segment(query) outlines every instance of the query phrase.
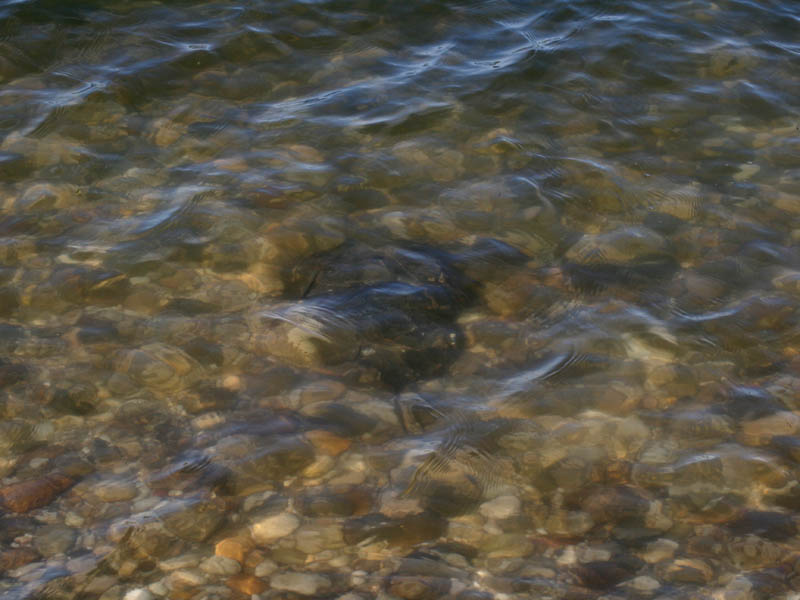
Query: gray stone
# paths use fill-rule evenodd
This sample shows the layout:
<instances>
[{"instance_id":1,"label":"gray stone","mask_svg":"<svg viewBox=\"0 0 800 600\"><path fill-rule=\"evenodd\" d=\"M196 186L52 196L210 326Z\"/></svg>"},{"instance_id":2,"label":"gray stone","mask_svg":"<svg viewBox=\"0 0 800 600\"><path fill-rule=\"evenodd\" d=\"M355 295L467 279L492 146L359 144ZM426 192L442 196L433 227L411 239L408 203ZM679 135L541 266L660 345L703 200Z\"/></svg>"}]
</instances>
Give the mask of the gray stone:
<instances>
[{"instance_id":1,"label":"gray stone","mask_svg":"<svg viewBox=\"0 0 800 600\"><path fill-rule=\"evenodd\" d=\"M327 577L317 574L293 572L287 572L273 576L270 581L272 589L291 591L303 595L312 596L331 587L331 582Z\"/></svg>"},{"instance_id":2,"label":"gray stone","mask_svg":"<svg viewBox=\"0 0 800 600\"><path fill-rule=\"evenodd\" d=\"M300 521L295 515L288 513L279 513L256 521L251 524L251 531L253 538L258 545L267 545L294 532L299 527Z\"/></svg>"},{"instance_id":3,"label":"gray stone","mask_svg":"<svg viewBox=\"0 0 800 600\"><path fill-rule=\"evenodd\" d=\"M213 556L201 562L199 567L201 571L211 575L224 576L228 576L238 574L242 568L240 563L233 559L223 556Z\"/></svg>"}]
</instances>

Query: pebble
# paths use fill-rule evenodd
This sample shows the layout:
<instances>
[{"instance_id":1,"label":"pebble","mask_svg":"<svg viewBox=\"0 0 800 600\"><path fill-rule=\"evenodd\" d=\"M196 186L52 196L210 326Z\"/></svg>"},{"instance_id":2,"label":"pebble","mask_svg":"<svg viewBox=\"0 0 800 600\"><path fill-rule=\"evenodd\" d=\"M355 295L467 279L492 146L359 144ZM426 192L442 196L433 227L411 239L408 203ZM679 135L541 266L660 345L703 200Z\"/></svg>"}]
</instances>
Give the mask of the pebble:
<instances>
[{"instance_id":1,"label":"pebble","mask_svg":"<svg viewBox=\"0 0 800 600\"><path fill-rule=\"evenodd\" d=\"M254 541L260 545L267 545L294 532L299 527L300 523L299 519L294 515L287 513L281 513L281 514L270 516L254 522L251 526L251 530Z\"/></svg>"},{"instance_id":2,"label":"pebble","mask_svg":"<svg viewBox=\"0 0 800 600\"><path fill-rule=\"evenodd\" d=\"M201 572L193 570L178 570L171 573L168 579L168 585L171 589L192 587L196 587L205 583L206 581L206 576Z\"/></svg>"},{"instance_id":3,"label":"pebble","mask_svg":"<svg viewBox=\"0 0 800 600\"><path fill-rule=\"evenodd\" d=\"M317 450L322 453L329 456L337 456L347 450L351 444L350 440L336 435L326 430L318 429L306 432L306 437Z\"/></svg>"},{"instance_id":4,"label":"pebble","mask_svg":"<svg viewBox=\"0 0 800 600\"><path fill-rule=\"evenodd\" d=\"M679 546L677 542L665 538L661 538L647 544L645 551L641 556L647 563L656 563L673 557Z\"/></svg>"},{"instance_id":5,"label":"pebble","mask_svg":"<svg viewBox=\"0 0 800 600\"><path fill-rule=\"evenodd\" d=\"M255 595L264 592L268 587L266 583L257 576L244 574L240 575L235 575L227 579L226 582L227 586L234 590L246 595Z\"/></svg>"},{"instance_id":6,"label":"pebble","mask_svg":"<svg viewBox=\"0 0 800 600\"><path fill-rule=\"evenodd\" d=\"M38 552L43 556L48 558L65 553L73 546L77 537L77 531L69 527L58 525L53 525L44 527L38 531L34 539L34 544Z\"/></svg>"},{"instance_id":7,"label":"pebble","mask_svg":"<svg viewBox=\"0 0 800 600\"><path fill-rule=\"evenodd\" d=\"M158 563L158 568L162 571L168 572L195 567L199 564L202 559L201 555L194 553L190 553L184 555L162 561Z\"/></svg>"},{"instance_id":8,"label":"pebble","mask_svg":"<svg viewBox=\"0 0 800 600\"><path fill-rule=\"evenodd\" d=\"M254 570L254 574L258 577L267 577L271 575L278 570L278 566L273 560L265 559L256 566Z\"/></svg>"},{"instance_id":9,"label":"pebble","mask_svg":"<svg viewBox=\"0 0 800 600\"><path fill-rule=\"evenodd\" d=\"M677 559L666 568L664 572L664 578L671 582L681 583L707 584L713 579L713 571L709 565L704 561L699 559Z\"/></svg>"},{"instance_id":10,"label":"pebble","mask_svg":"<svg viewBox=\"0 0 800 600\"><path fill-rule=\"evenodd\" d=\"M103 481L94 486L93 491L98 498L104 502L119 502L133 499L137 494L137 489L134 483L122 481Z\"/></svg>"},{"instance_id":11,"label":"pebble","mask_svg":"<svg viewBox=\"0 0 800 600\"><path fill-rule=\"evenodd\" d=\"M506 519L520 514L521 503L518 497L512 496L500 496L484 503L480 507L480 513L490 519Z\"/></svg>"},{"instance_id":12,"label":"pebble","mask_svg":"<svg viewBox=\"0 0 800 600\"><path fill-rule=\"evenodd\" d=\"M661 587L659 581L649 576L638 576L624 583L625 586L642 592L651 592Z\"/></svg>"},{"instance_id":13,"label":"pebble","mask_svg":"<svg viewBox=\"0 0 800 600\"><path fill-rule=\"evenodd\" d=\"M284 590L297 593L303 595L312 596L331 587L331 582L327 577L317 574L294 572L287 572L273 576L270 581L271 588L278 590Z\"/></svg>"},{"instance_id":14,"label":"pebble","mask_svg":"<svg viewBox=\"0 0 800 600\"><path fill-rule=\"evenodd\" d=\"M153 594L149 590L142 588L137 588L127 592L124 596L122 600L153 600Z\"/></svg>"},{"instance_id":15,"label":"pebble","mask_svg":"<svg viewBox=\"0 0 800 600\"><path fill-rule=\"evenodd\" d=\"M220 540L215 547L215 554L220 557L225 557L233 560L239 563L243 563L246 555L252 548L253 545L249 538L241 537L231 537Z\"/></svg>"},{"instance_id":16,"label":"pebble","mask_svg":"<svg viewBox=\"0 0 800 600\"><path fill-rule=\"evenodd\" d=\"M304 527L297 531L295 535L297 549L308 554L317 554L327 549L334 548L338 548L344 546L342 527L339 523L329 525L313 525Z\"/></svg>"},{"instance_id":17,"label":"pebble","mask_svg":"<svg viewBox=\"0 0 800 600\"><path fill-rule=\"evenodd\" d=\"M201 571L211 575L234 575L239 573L242 568L240 562L223 556L214 556L208 558L201 562L199 567Z\"/></svg>"}]
</instances>

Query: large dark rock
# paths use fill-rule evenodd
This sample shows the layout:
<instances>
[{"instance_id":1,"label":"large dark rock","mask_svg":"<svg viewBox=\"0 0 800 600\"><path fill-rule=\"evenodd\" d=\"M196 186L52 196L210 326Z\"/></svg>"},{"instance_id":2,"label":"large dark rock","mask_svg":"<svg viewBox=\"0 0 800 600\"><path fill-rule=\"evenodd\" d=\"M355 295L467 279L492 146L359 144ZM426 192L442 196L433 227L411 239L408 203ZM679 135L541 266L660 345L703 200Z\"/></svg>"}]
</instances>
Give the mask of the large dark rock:
<instances>
[{"instance_id":1,"label":"large dark rock","mask_svg":"<svg viewBox=\"0 0 800 600\"><path fill-rule=\"evenodd\" d=\"M397 390L412 381L441 374L458 355L463 345L463 335L456 323L457 315L474 301L481 282L520 262L524 256L506 244L492 240L483 240L464 250L452 252L421 245L388 245L377 248L357 243L341 246L332 251L313 256L288 269L285 274L286 302L256 314L254 349L296 366L326 370L335 367L339 374L361 383L382 383Z\"/></svg>"}]
</instances>

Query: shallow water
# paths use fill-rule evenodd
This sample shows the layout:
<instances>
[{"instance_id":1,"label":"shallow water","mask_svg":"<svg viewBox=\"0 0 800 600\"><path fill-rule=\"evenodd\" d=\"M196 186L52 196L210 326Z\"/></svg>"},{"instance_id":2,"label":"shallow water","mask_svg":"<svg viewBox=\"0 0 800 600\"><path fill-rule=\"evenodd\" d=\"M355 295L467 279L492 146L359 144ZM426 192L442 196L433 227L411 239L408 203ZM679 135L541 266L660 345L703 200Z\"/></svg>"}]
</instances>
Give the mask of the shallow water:
<instances>
[{"instance_id":1,"label":"shallow water","mask_svg":"<svg viewBox=\"0 0 800 600\"><path fill-rule=\"evenodd\" d=\"M799 8L792 2L717 1L379 2L74 2L0 1L0 596L11 598L338 598L347 599L632 598L797 599L800 582L800 150Z\"/></svg>"}]
</instances>

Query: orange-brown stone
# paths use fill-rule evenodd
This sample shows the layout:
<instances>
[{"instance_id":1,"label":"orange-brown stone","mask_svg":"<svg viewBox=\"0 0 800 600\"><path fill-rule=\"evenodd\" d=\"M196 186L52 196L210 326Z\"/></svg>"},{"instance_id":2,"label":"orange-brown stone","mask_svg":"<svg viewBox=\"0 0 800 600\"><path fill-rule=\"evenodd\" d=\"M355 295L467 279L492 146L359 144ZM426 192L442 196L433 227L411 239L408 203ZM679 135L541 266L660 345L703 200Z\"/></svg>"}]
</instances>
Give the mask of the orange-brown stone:
<instances>
[{"instance_id":1,"label":"orange-brown stone","mask_svg":"<svg viewBox=\"0 0 800 600\"><path fill-rule=\"evenodd\" d=\"M232 559L242 564L246 555L253 546L252 542L248 538L242 537L231 537L220 540L215 547L215 555Z\"/></svg>"},{"instance_id":2,"label":"orange-brown stone","mask_svg":"<svg viewBox=\"0 0 800 600\"><path fill-rule=\"evenodd\" d=\"M226 583L230 588L244 594L248 595L259 594L267 589L267 584L261 579L252 575L243 575L236 575L229 578Z\"/></svg>"},{"instance_id":3,"label":"orange-brown stone","mask_svg":"<svg viewBox=\"0 0 800 600\"><path fill-rule=\"evenodd\" d=\"M9 485L0 490L0 503L12 512L23 513L46 506L52 502L57 496L72 486L75 480L59 473L55 473L46 476Z\"/></svg>"},{"instance_id":4,"label":"orange-brown stone","mask_svg":"<svg viewBox=\"0 0 800 600\"><path fill-rule=\"evenodd\" d=\"M29 564L38 558L37 552L29 548L10 548L0 554L0 572L5 572Z\"/></svg>"},{"instance_id":5,"label":"orange-brown stone","mask_svg":"<svg viewBox=\"0 0 800 600\"><path fill-rule=\"evenodd\" d=\"M320 453L331 456L337 456L348 449L351 445L351 441L347 439L325 430L319 429L306 432L306 437Z\"/></svg>"}]
</instances>

